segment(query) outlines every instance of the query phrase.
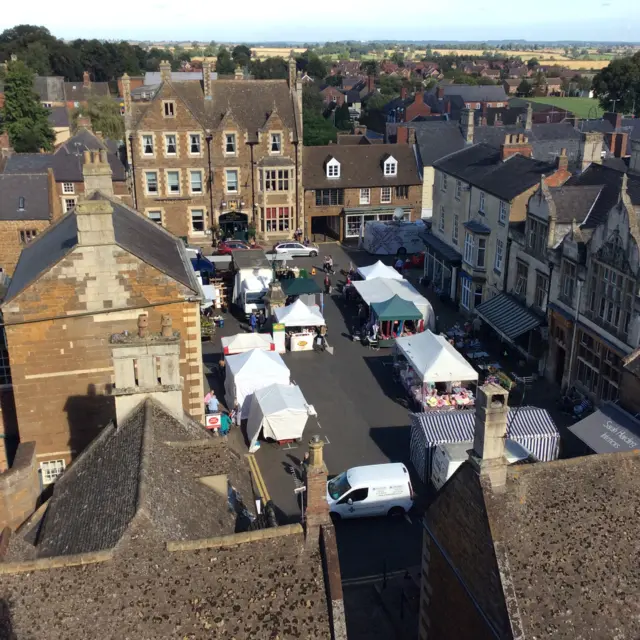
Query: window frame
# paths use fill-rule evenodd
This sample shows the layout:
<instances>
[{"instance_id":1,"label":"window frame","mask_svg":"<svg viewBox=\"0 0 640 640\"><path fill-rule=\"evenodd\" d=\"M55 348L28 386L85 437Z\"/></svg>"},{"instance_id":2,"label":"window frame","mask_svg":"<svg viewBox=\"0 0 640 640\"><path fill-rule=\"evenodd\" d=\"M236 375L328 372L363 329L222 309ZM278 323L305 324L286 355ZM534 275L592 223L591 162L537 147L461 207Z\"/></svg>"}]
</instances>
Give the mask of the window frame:
<instances>
[{"instance_id":1,"label":"window frame","mask_svg":"<svg viewBox=\"0 0 640 640\"><path fill-rule=\"evenodd\" d=\"M455 194L454 196L456 200L460 200L461 198L462 187L462 183L460 180L456 179L455 190Z\"/></svg>"},{"instance_id":2,"label":"window frame","mask_svg":"<svg viewBox=\"0 0 640 640\"><path fill-rule=\"evenodd\" d=\"M189 191L190 195L204 195L204 171L201 169L189 169ZM193 182L192 178L193 174L200 174L200 191L193 191Z\"/></svg>"},{"instance_id":3,"label":"window frame","mask_svg":"<svg viewBox=\"0 0 640 640\"><path fill-rule=\"evenodd\" d=\"M64 196L62 205L63 203L64 212L65 214L71 212L77 205L77 197L65 197Z\"/></svg>"},{"instance_id":4,"label":"window frame","mask_svg":"<svg viewBox=\"0 0 640 640\"><path fill-rule=\"evenodd\" d=\"M400 200L407 199L409 198L409 185L399 185L395 187L395 197Z\"/></svg>"},{"instance_id":5,"label":"window frame","mask_svg":"<svg viewBox=\"0 0 640 640\"><path fill-rule=\"evenodd\" d=\"M159 173L158 169L145 169L143 173L144 179L144 191L145 195L150 196L157 196L160 194ZM150 174L154 174L156 187L155 191L149 191L149 186L148 175Z\"/></svg>"},{"instance_id":6,"label":"window frame","mask_svg":"<svg viewBox=\"0 0 640 640\"><path fill-rule=\"evenodd\" d=\"M499 273L502 273L504 260L504 241L497 237L496 242L496 250L494 262L494 270Z\"/></svg>"},{"instance_id":7,"label":"window frame","mask_svg":"<svg viewBox=\"0 0 640 640\"><path fill-rule=\"evenodd\" d=\"M189 210L190 235L205 235L206 233L207 212L204 207L190 207ZM198 213L199 211L202 215L202 230L198 230L194 229L194 213Z\"/></svg>"},{"instance_id":8,"label":"window frame","mask_svg":"<svg viewBox=\"0 0 640 640\"><path fill-rule=\"evenodd\" d=\"M63 459L54 459L56 460L41 461L39 467L41 481L43 486L48 486L52 484L63 474L66 469L66 461ZM49 465L53 465L53 469L50 469Z\"/></svg>"},{"instance_id":9,"label":"window frame","mask_svg":"<svg viewBox=\"0 0 640 640\"><path fill-rule=\"evenodd\" d=\"M441 174L441 191L443 192L447 192L448 184L447 178L448 178L447 174L443 171Z\"/></svg>"},{"instance_id":10,"label":"window frame","mask_svg":"<svg viewBox=\"0 0 640 640\"><path fill-rule=\"evenodd\" d=\"M479 197L478 210L483 216L485 213L486 197L485 192L481 190L479 193Z\"/></svg>"},{"instance_id":11,"label":"window frame","mask_svg":"<svg viewBox=\"0 0 640 640\"><path fill-rule=\"evenodd\" d=\"M28 244L36 238L38 234L38 229L28 228L30 229L20 229L18 232L20 244L24 245Z\"/></svg>"},{"instance_id":12,"label":"window frame","mask_svg":"<svg viewBox=\"0 0 640 640\"><path fill-rule=\"evenodd\" d=\"M238 137L236 131L223 131L224 141L224 146L223 151L224 155L228 157L232 157L237 155L238 145ZM229 151L230 142L230 138L232 138L232 151Z\"/></svg>"},{"instance_id":13,"label":"window frame","mask_svg":"<svg viewBox=\"0 0 640 640\"><path fill-rule=\"evenodd\" d=\"M163 108L163 117L168 118L176 118L176 104L174 100L162 100Z\"/></svg>"},{"instance_id":14,"label":"window frame","mask_svg":"<svg viewBox=\"0 0 640 640\"><path fill-rule=\"evenodd\" d=\"M224 172L225 190L225 194L236 195L240 193L240 172L239 168L225 168ZM230 173L235 173L236 177L236 190L229 190L229 182L228 177Z\"/></svg>"},{"instance_id":15,"label":"window frame","mask_svg":"<svg viewBox=\"0 0 640 640\"><path fill-rule=\"evenodd\" d=\"M141 132L139 140L140 140L140 145L141 153L142 157L155 157L155 136L153 132ZM151 146L151 152L147 154L146 147L145 138L150 138Z\"/></svg>"},{"instance_id":16,"label":"window frame","mask_svg":"<svg viewBox=\"0 0 640 640\"><path fill-rule=\"evenodd\" d=\"M397 172L398 164L394 157L389 157L384 161L383 168L383 173L385 177L397 177Z\"/></svg>"},{"instance_id":17,"label":"window frame","mask_svg":"<svg viewBox=\"0 0 640 640\"><path fill-rule=\"evenodd\" d=\"M382 186L380 192L380 203L383 204L390 204L392 201L392 196L391 187L389 186ZM388 191L388 199L385 199L385 193L387 193Z\"/></svg>"},{"instance_id":18,"label":"window frame","mask_svg":"<svg viewBox=\"0 0 640 640\"><path fill-rule=\"evenodd\" d=\"M283 152L283 134L279 130L274 132L270 132L269 143L269 155L281 155ZM278 145L278 149L274 151L273 146L276 136L279 140Z\"/></svg>"},{"instance_id":19,"label":"window frame","mask_svg":"<svg viewBox=\"0 0 640 640\"><path fill-rule=\"evenodd\" d=\"M262 213L262 231L268 233L281 233L289 231L293 228L293 207L286 205L279 205L275 206L264 207ZM298 244L296 243L286 243L289 244Z\"/></svg>"},{"instance_id":20,"label":"window frame","mask_svg":"<svg viewBox=\"0 0 640 640\"><path fill-rule=\"evenodd\" d=\"M506 225L508 219L507 206L508 206L506 202L500 199L499 204L499 209L498 222L503 225Z\"/></svg>"},{"instance_id":21,"label":"window frame","mask_svg":"<svg viewBox=\"0 0 640 640\"><path fill-rule=\"evenodd\" d=\"M459 238L459 217L457 213L454 213L453 219L452 236L452 243L458 246Z\"/></svg>"},{"instance_id":22,"label":"window frame","mask_svg":"<svg viewBox=\"0 0 640 640\"><path fill-rule=\"evenodd\" d=\"M164 157L173 158L178 157L178 137L177 133L171 132L164 132L163 135L163 153ZM175 151L171 152L169 150L169 138L173 138L174 142Z\"/></svg>"},{"instance_id":23,"label":"window frame","mask_svg":"<svg viewBox=\"0 0 640 640\"><path fill-rule=\"evenodd\" d=\"M521 297L526 300L529 277L529 265L527 262L520 260L516 260L516 277L514 289L515 295ZM523 276L522 269L525 270ZM520 286L522 282L522 288ZM519 291L519 287L522 289Z\"/></svg>"},{"instance_id":24,"label":"window frame","mask_svg":"<svg viewBox=\"0 0 640 640\"><path fill-rule=\"evenodd\" d=\"M202 134L199 132L187 132L188 140L188 155L191 157L201 157L203 153L202 140ZM198 149L197 153L192 150L193 142L192 137L197 137L198 141Z\"/></svg>"},{"instance_id":25,"label":"window frame","mask_svg":"<svg viewBox=\"0 0 640 640\"><path fill-rule=\"evenodd\" d=\"M486 269L486 264L487 242L487 237L478 237L477 242L476 255L476 259L475 264L478 269ZM480 262L480 258L482 255L482 265Z\"/></svg>"},{"instance_id":26,"label":"window frame","mask_svg":"<svg viewBox=\"0 0 640 640\"><path fill-rule=\"evenodd\" d=\"M65 195L75 195L75 186L73 182L63 182L62 185L62 194ZM70 187L70 190L67 188Z\"/></svg>"},{"instance_id":27,"label":"window frame","mask_svg":"<svg viewBox=\"0 0 640 640\"><path fill-rule=\"evenodd\" d=\"M324 188L324 189L315 189L315 197L316 207L333 206L344 206L344 189L340 188Z\"/></svg>"},{"instance_id":28,"label":"window frame","mask_svg":"<svg viewBox=\"0 0 640 640\"><path fill-rule=\"evenodd\" d=\"M472 282L470 278L465 278L461 278L461 289L460 302L461 306L467 310L470 310L470 304L472 296ZM464 302L466 297L466 303Z\"/></svg>"},{"instance_id":29,"label":"window frame","mask_svg":"<svg viewBox=\"0 0 640 640\"><path fill-rule=\"evenodd\" d=\"M327 163L326 168L326 177L330 179L339 179L341 176L341 165L339 161L332 157Z\"/></svg>"},{"instance_id":30,"label":"window frame","mask_svg":"<svg viewBox=\"0 0 640 640\"><path fill-rule=\"evenodd\" d=\"M165 169L166 189L166 195L169 197L180 197L182 193L181 174L181 169ZM178 178L177 182L178 190L176 191L172 191L169 179L170 174L177 174Z\"/></svg>"},{"instance_id":31,"label":"window frame","mask_svg":"<svg viewBox=\"0 0 640 640\"><path fill-rule=\"evenodd\" d=\"M152 222L156 224L158 224L158 226L164 226L164 221L163 210L161 209L150 209L146 211L146 217ZM159 214L160 217L159 222L151 217L151 214Z\"/></svg>"},{"instance_id":32,"label":"window frame","mask_svg":"<svg viewBox=\"0 0 640 640\"><path fill-rule=\"evenodd\" d=\"M549 277L539 271L536 271L536 276L534 296L534 305L540 309L544 310L546 306L549 283ZM541 289L540 287L540 281L543 280L545 284ZM541 295L541 299L539 299L539 294Z\"/></svg>"},{"instance_id":33,"label":"window frame","mask_svg":"<svg viewBox=\"0 0 640 640\"><path fill-rule=\"evenodd\" d=\"M371 205L371 187L359 188L359 205ZM366 191L366 196L364 195Z\"/></svg>"},{"instance_id":34,"label":"window frame","mask_svg":"<svg viewBox=\"0 0 640 640\"><path fill-rule=\"evenodd\" d=\"M475 237L473 233L466 231L465 234L465 238L463 248L463 259L465 263L471 266L474 266L475 242Z\"/></svg>"}]
</instances>

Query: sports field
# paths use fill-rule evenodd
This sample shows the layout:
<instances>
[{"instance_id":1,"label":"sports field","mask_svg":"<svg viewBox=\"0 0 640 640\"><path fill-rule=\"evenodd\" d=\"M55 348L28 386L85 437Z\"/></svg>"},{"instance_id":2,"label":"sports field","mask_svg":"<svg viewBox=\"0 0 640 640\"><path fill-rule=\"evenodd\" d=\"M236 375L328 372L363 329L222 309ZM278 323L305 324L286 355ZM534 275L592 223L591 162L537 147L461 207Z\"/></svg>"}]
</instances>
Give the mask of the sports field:
<instances>
[{"instance_id":1,"label":"sports field","mask_svg":"<svg viewBox=\"0 0 640 640\"><path fill-rule=\"evenodd\" d=\"M571 97L541 97L528 99L533 102L550 105L570 111L576 116L582 118L597 118L601 117L603 112L596 99Z\"/></svg>"}]
</instances>

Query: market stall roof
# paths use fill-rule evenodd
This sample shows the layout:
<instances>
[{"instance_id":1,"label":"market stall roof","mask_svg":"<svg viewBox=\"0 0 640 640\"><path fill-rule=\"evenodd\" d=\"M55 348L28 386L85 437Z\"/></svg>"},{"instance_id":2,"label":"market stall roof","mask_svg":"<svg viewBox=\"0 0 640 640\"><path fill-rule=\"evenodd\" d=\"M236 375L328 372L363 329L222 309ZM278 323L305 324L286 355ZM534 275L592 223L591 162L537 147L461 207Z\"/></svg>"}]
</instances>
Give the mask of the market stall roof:
<instances>
[{"instance_id":1,"label":"market stall roof","mask_svg":"<svg viewBox=\"0 0 640 640\"><path fill-rule=\"evenodd\" d=\"M285 325L285 327L290 326L306 327L311 326L324 326L326 323L317 306L313 306L309 307L300 300L296 300L293 304L275 309L275 314L277 322Z\"/></svg>"},{"instance_id":2,"label":"market stall roof","mask_svg":"<svg viewBox=\"0 0 640 640\"><path fill-rule=\"evenodd\" d=\"M640 421L616 405L606 402L599 409L584 419L569 427L569 431L573 433L589 447L595 454L617 452L640 449Z\"/></svg>"},{"instance_id":3,"label":"market stall roof","mask_svg":"<svg viewBox=\"0 0 640 640\"><path fill-rule=\"evenodd\" d=\"M376 278L385 278L399 280L403 279L402 275L393 268L383 263L382 261L378 260L375 264L358 268L357 273L365 280L372 280Z\"/></svg>"},{"instance_id":4,"label":"market stall roof","mask_svg":"<svg viewBox=\"0 0 640 640\"><path fill-rule=\"evenodd\" d=\"M310 295L317 294L322 292L320 287L312 278L290 278L282 281L282 289L286 296L291 296Z\"/></svg>"},{"instance_id":5,"label":"market stall roof","mask_svg":"<svg viewBox=\"0 0 640 640\"><path fill-rule=\"evenodd\" d=\"M226 357L226 362L227 372L230 373L237 379L241 377L263 376L269 371L278 371L289 372L288 368L281 357L277 352L254 349L243 353Z\"/></svg>"},{"instance_id":6,"label":"market stall roof","mask_svg":"<svg viewBox=\"0 0 640 640\"><path fill-rule=\"evenodd\" d=\"M236 269L268 269L272 268L272 264L267 258L264 251L255 249L247 249L245 250L236 250L232 252L232 261Z\"/></svg>"},{"instance_id":7,"label":"market stall roof","mask_svg":"<svg viewBox=\"0 0 640 640\"><path fill-rule=\"evenodd\" d=\"M422 318L422 314L418 308L411 302L403 299L396 295L388 300L382 302L374 303L371 306L379 320L384 321L390 321L397 320L401 321L408 320L417 320Z\"/></svg>"},{"instance_id":8,"label":"market stall roof","mask_svg":"<svg viewBox=\"0 0 640 640\"><path fill-rule=\"evenodd\" d=\"M248 351L252 349L257 349L265 351L275 351L275 345L269 334L251 333L244 333L231 336L226 336L221 338L221 342L224 355L236 354Z\"/></svg>"},{"instance_id":9,"label":"market stall roof","mask_svg":"<svg viewBox=\"0 0 640 640\"><path fill-rule=\"evenodd\" d=\"M396 346L405 356L413 368L424 381L435 382L470 381L478 379L478 373L452 345L442 336L436 335L428 330L422 333L407 337L396 338Z\"/></svg>"},{"instance_id":10,"label":"market stall roof","mask_svg":"<svg viewBox=\"0 0 640 640\"><path fill-rule=\"evenodd\" d=\"M526 332L539 326L544 318L532 312L511 295L502 293L482 303L475 308L476 313L498 333L506 339L512 341Z\"/></svg>"}]
</instances>

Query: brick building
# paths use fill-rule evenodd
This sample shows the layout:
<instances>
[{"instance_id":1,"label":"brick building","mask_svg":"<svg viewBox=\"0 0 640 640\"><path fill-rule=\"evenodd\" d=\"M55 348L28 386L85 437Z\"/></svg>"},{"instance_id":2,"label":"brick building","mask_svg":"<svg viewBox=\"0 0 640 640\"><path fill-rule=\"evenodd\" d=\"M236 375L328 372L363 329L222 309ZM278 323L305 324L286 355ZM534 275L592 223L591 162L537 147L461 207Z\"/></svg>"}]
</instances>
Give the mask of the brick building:
<instances>
[{"instance_id":1,"label":"brick building","mask_svg":"<svg viewBox=\"0 0 640 640\"><path fill-rule=\"evenodd\" d=\"M302 189L301 185L302 143L302 85L296 75L295 60L289 62L289 79L257 81L239 78L232 80L212 80L206 61L203 81L172 82L168 62L161 65L162 82L151 100L132 103L127 78L123 78L128 148L137 209L173 233L201 246L211 245L211 229L219 226L221 236L246 236L250 224L254 225L259 237L290 237L295 228L302 225Z\"/></svg>"},{"instance_id":2,"label":"brick building","mask_svg":"<svg viewBox=\"0 0 640 640\"><path fill-rule=\"evenodd\" d=\"M84 153L84 195L75 207L24 248L1 307L9 355L20 442L34 441L44 484L51 481L100 431L114 417L113 368L107 336L125 330L134 331L139 314L147 314L150 323L159 326L161 316L169 316L180 335L180 374L184 380L182 407L196 419L201 419L203 391L199 304L201 291L181 242L123 204L113 195L111 171L106 151Z\"/></svg>"},{"instance_id":3,"label":"brick building","mask_svg":"<svg viewBox=\"0 0 640 640\"><path fill-rule=\"evenodd\" d=\"M422 187L412 140L410 144L345 144L310 147L305 147L303 161L305 216L305 227L307 235L329 236L341 240L354 240L359 237L361 226L369 220L391 220L396 208L401 207L407 220L419 219L421 215Z\"/></svg>"}]
</instances>

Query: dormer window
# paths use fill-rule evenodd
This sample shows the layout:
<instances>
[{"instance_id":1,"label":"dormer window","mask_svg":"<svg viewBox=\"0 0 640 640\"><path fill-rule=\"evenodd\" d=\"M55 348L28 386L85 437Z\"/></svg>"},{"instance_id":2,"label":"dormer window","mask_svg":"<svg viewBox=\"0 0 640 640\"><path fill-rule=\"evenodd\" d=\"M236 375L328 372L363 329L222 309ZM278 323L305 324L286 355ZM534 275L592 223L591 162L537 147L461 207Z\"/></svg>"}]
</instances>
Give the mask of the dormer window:
<instances>
[{"instance_id":1,"label":"dormer window","mask_svg":"<svg viewBox=\"0 0 640 640\"><path fill-rule=\"evenodd\" d=\"M331 158L327 163L326 168L326 174L328 178L340 178L340 164L335 158Z\"/></svg>"},{"instance_id":2,"label":"dormer window","mask_svg":"<svg viewBox=\"0 0 640 640\"><path fill-rule=\"evenodd\" d=\"M25 209L25 198L21 196L20 198L19 196L18 206L18 210L20 211L24 211Z\"/></svg>"},{"instance_id":3,"label":"dormer window","mask_svg":"<svg viewBox=\"0 0 640 640\"><path fill-rule=\"evenodd\" d=\"M397 162L391 155L384 162L384 176L397 176Z\"/></svg>"},{"instance_id":4,"label":"dormer window","mask_svg":"<svg viewBox=\"0 0 640 640\"><path fill-rule=\"evenodd\" d=\"M172 101L164 101L163 104L164 113L164 117L175 117L175 103Z\"/></svg>"}]
</instances>

